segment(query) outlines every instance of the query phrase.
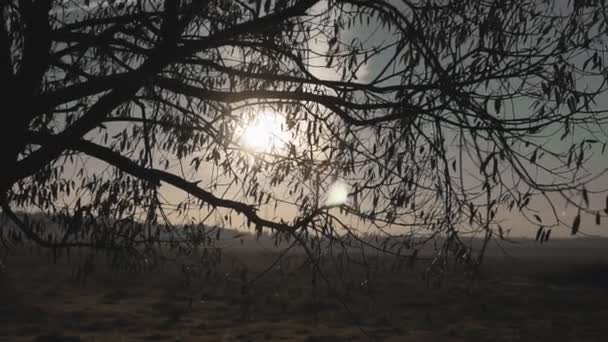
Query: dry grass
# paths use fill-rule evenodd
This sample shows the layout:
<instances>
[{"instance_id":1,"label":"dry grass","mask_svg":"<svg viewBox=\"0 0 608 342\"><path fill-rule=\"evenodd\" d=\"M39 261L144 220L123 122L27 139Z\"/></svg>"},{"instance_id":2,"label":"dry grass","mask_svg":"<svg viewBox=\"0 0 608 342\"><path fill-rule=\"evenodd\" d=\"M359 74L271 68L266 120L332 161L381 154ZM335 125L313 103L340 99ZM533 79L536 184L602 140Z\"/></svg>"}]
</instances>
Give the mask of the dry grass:
<instances>
[{"instance_id":1,"label":"dry grass","mask_svg":"<svg viewBox=\"0 0 608 342\"><path fill-rule=\"evenodd\" d=\"M327 266L331 288L326 287L320 278L313 287L310 274L297 260L283 264L255 283L246 286L256 272L272 261L272 255L244 253L233 256L240 261L236 265L248 264L247 276L226 259L216 271L187 283L177 270L169 268L145 274L115 273L100 269L84 282L75 280L70 264L55 264L42 257L10 257L5 262L8 271L0 282L0 334L8 341L244 341L363 341L367 340L396 341L534 341L547 340L570 341L603 341L608 335L608 326L604 323L608 317L608 264L600 262L564 266L563 261L510 261L506 259L488 259L483 277L471 286L462 276L450 275L441 288L427 288L418 271L409 269L390 269L388 260L378 262L379 267L369 274L353 264L340 273Z\"/></svg>"}]
</instances>

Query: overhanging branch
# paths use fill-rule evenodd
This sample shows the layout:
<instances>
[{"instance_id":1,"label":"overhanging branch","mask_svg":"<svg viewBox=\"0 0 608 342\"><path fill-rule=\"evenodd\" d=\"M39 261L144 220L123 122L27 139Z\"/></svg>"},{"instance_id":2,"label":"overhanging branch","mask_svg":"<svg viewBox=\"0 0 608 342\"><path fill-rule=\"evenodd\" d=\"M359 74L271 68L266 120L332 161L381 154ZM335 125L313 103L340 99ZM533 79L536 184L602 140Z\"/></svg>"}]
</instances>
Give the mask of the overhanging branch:
<instances>
[{"instance_id":1,"label":"overhanging branch","mask_svg":"<svg viewBox=\"0 0 608 342\"><path fill-rule=\"evenodd\" d=\"M372 125L384 122L406 118L411 114L414 115L429 113L430 109L425 109L415 106L411 106L392 102L382 103L359 103L347 101L338 97L327 95L323 95L301 91L285 91L263 90L239 91L234 92L206 90L174 79L157 77L155 80L156 85L166 90L205 101L214 101L230 103L240 102L252 99L281 99L297 101L305 101L314 102L322 105L331 110L346 122L353 125L360 126ZM397 109L401 109L390 114L368 118L358 118L348 114L348 110L356 110Z\"/></svg>"},{"instance_id":2,"label":"overhanging branch","mask_svg":"<svg viewBox=\"0 0 608 342\"><path fill-rule=\"evenodd\" d=\"M214 207L219 207L233 210L238 213L243 215L251 222L257 226L266 227L280 231L293 231L304 226L310 222L316 213L307 216L292 226L284 223L279 223L264 219L257 215L255 207L241 202L224 199L217 197L210 192L199 187L197 183L188 181L183 178L169 172L157 169L142 166L133 161L106 147L84 140L69 144L68 149L78 151L103 161L119 169L124 172L143 180L147 181L158 186L163 182L171 185L190 194L195 197ZM56 137L52 135L36 133L31 133L29 137L32 141L38 144L53 144Z\"/></svg>"}]
</instances>

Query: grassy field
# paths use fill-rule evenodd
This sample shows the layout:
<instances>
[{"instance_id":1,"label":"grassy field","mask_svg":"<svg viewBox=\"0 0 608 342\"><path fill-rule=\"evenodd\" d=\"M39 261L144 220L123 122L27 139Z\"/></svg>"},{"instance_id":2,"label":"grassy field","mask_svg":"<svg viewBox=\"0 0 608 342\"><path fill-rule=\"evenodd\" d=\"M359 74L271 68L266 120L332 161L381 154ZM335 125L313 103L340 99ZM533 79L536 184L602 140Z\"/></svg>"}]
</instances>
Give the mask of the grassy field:
<instances>
[{"instance_id":1,"label":"grassy field","mask_svg":"<svg viewBox=\"0 0 608 342\"><path fill-rule=\"evenodd\" d=\"M168 264L152 272L143 273L109 272L101 266L85 280L74 277L74 263L63 259L55 265L49 257L28 255L6 257L4 262L7 270L0 281L0 339L6 341L348 341L606 341L608 337L608 264L602 255L575 259L553 255L543 258L513 258L497 256L487 257L480 278L472 283L460 273L448 274L440 287L428 287L421 277L421 270L404 267L395 269L390 258L369 259L372 268L332 263L323 268L326 279L318 277L314 286L309 266L302 266L302 256L296 254L282 260L263 277L255 281L255 274L273 262L276 253L257 251L227 251L217 268L187 281L180 270Z\"/></svg>"}]
</instances>

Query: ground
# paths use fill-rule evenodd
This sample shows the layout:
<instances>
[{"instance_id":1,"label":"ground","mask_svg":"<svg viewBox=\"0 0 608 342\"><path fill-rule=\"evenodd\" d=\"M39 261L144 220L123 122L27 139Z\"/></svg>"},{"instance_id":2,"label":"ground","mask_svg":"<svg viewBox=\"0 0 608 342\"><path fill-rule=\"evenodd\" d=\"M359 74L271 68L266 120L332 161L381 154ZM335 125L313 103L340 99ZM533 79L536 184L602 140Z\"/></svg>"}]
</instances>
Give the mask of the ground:
<instances>
[{"instance_id":1,"label":"ground","mask_svg":"<svg viewBox=\"0 0 608 342\"><path fill-rule=\"evenodd\" d=\"M329 266L325 270L326 279L317 278L315 287L308 266L302 267L297 255L278 264L259 280L251 283L255 273L271 263L276 254L272 252L239 252L225 255L219 269L188 281L171 265L146 273L110 272L100 267L85 280L75 278L73 265L82 260L61 260L56 264L48 256L32 254L7 256L4 261L6 269L0 282L0 341L344 341L606 341L608 332L608 264L601 259L572 261L567 258L544 259L515 259L497 256L486 259L481 275L474 283L460 272L446 277L440 287L430 285L421 279L420 270L406 267L395 268L390 259L377 258L367 262L374 265L370 270L348 263L340 272Z\"/></svg>"}]
</instances>

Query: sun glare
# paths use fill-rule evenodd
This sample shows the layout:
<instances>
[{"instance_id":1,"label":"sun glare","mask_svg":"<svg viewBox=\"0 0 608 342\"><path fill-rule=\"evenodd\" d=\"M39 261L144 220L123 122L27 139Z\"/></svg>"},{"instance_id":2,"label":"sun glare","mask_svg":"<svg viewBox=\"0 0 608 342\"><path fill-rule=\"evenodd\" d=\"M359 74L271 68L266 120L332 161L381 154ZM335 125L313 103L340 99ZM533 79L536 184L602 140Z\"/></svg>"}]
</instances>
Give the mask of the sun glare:
<instances>
[{"instance_id":1,"label":"sun glare","mask_svg":"<svg viewBox=\"0 0 608 342\"><path fill-rule=\"evenodd\" d=\"M332 184L328 190L328 195L326 203L327 206L337 206L346 203L348 195L349 187L345 182L341 181L337 181Z\"/></svg>"},{"instance_id":2,"label":"sun glare","mask_svg":"<svg viewBox=\"0 0 608 342\"><path fill-rule=\"evenodd\" d=\"M288 132L286 131L281 123L281 117L274 113L266 113L268 112L259 114L244 130L241 137L243 145L257 152L270 152L274 149L279 148L287 143L288 139Z\"/></svg>"}]
</instances>

